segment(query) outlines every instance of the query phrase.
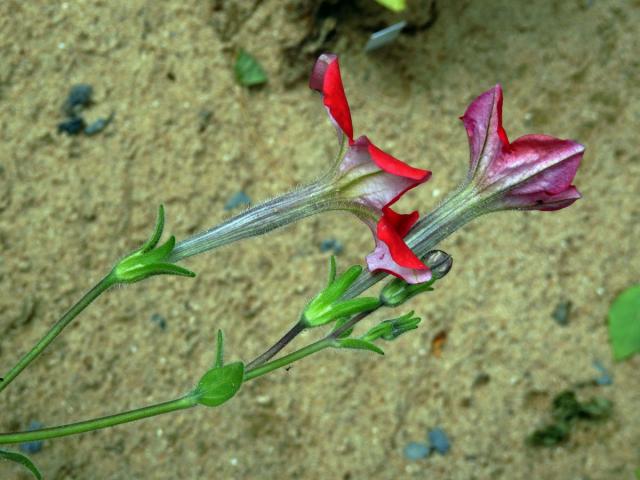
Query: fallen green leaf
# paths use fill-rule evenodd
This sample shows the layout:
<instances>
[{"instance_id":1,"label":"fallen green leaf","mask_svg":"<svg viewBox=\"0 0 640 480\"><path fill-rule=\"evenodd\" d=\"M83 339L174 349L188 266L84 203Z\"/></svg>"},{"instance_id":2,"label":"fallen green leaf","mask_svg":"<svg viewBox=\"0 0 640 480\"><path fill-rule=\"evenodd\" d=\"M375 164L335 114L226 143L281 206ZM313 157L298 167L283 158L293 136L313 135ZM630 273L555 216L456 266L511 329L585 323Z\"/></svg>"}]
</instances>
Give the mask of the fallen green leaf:
<instances>
[{"instance_id":1,"label":"fallen green leaf","mask_svg":"<svg viewBox=\"0 0 640 480\"><path fill-rule=\"evenodd\" d=\"M234 68L236 77L239 83L243 86L247 87L259 85L267 82L267 76L264 70L258 61L251 55L242 49L238 55Z\"/></svg>"},{"instance_id":2,"label":"fallen green leaf","mask_svg":"<svg viewBox=\"0 0 640 480\"><path fill-rule=\"evenodd\" d=\"M608 315L610 340L613 351L614 358L617 360L622 360L640 352L640 284L629 288L622 292L614 301L610 307Z\"/></svg>"},{"instance_id":3,"label":"fallen green leaf","mask_svg":"<svg viewBox=\"0 0 640 480\"><path fill-rule=\"evenodd\" d=\"M38 469L32 461L26 456L16 452L8 451L0 449L0 458L1 458L21 464L32 472L36 479L42 480L42 476Z\"/></svg>"},{"instance_id":4,"label":"fallen green leaf","mask_svg":"<svg viewBox=\"0 0 640 480\"><path fill-rule=\"evenodd\" d=\"M378 3L391 10L395 12L399 12L405 10L406 8L406 1L404 0L376 0Z\"/></svg>"}]
</instances>

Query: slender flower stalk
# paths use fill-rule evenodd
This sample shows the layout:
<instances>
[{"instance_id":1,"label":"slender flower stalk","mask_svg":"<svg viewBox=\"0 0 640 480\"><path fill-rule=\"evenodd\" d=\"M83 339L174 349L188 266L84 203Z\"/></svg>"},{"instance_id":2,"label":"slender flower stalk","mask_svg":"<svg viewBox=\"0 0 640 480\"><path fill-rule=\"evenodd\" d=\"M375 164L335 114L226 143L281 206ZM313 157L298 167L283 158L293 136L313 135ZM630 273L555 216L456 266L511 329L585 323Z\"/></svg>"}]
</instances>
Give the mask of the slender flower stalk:
<instances>
[{"instance_id":1,"label":"slender flower stalk","mask_svg":"<svg viewBox=\"0 0 640 480\"><path fill-rule=\"evenodd\" d=\"M338 157L321 179L309 185L251 208L219 225L176 244L169 257L169 261L175 262L233 242L265 233L314 214L331 210L349 211L362 220L372 230L377 248L368 258L369 268L385 270L412 283L419 283L429 280L431 274L427 266L412 252L403 239L418 219L418 213L398 214L390 208L403 194L428 180L432 172L410 166L378 148L365 136L354 139L351 114L342 83L337 56L325 53L319 57L313 69L309 86L320 93L330 120L336 128L340 147Z\"/></svg>"}]
</instances>

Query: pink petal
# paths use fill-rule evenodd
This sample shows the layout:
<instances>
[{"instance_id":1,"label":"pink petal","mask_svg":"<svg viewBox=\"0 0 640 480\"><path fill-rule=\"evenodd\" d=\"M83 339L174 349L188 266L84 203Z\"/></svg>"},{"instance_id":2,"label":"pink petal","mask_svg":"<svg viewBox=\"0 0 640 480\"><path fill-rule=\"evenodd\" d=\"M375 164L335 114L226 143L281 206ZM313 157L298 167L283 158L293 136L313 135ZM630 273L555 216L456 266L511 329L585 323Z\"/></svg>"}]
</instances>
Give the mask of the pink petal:
<instances>
[{"instance_id":1,"label":"pink petal","mask_svg":"<svg viewBox=\"0 0 640 480\"><path fill-rule=\"evenodd\" d=\"M509 194L525 194L543 191L552 194L559 193L567 189L571 185L581 161L584 151L584 146L571 140L563 140L544 135L526 135L513 142L505 153L497 158L490 167L488 174L490 178L505 178L512 187Z\"/></svg>"},{"instance_id":2,"label":"pink petal","mask_svg":"<svg viewBox=\"0 0 640 480\"><path fill-rule=\"evenodd\" d=\"M484 170L493 157L505 146L509 144L507 135L502 126L502 90L499 84L482 94L473 101L461 118L467 132L470 149L470 177L474 176L477 170Z\"/></svg>"},{"instance_id":3,"label":"pink petal","mask_svg":"<svg viewBox=\"0 0 640 480\"><path fill-rule=\"evenodd\" d=\"M552 211L558 210L569 206L581 197L580 192L572 185L563 191L555 193L541 191L527 194L511 195L507 196L504 200L505 208L511 208L531 210Z\"/></svg>"},{"instance_id":4,"label":"pink petal","mask_svg":"<svg viewBox=\"0 0 640 480\"><path fill-rule=\"evenodd\" d=\"M349 106L342 83L338 60L337 56L333 54L322 54L315 63L310 77L309 86L312 89L320 92L323 97L323 101L332 122L336 126L340 139L343 132L347 136L351 144L353 141L353 129Z\"/></svg>"},{"instance_id":5,"label":"pink petal","mask_svg":"<svg viewBox=\"0 0 640 480\"><path fill-rule=\"evenodd\" d=\"M379 210L394 203L407 191L430 179L431 172L412 167L384 152L371 143L366 136L362 136L350 145L339 168L342 173L346 175L358 176L362 178L357 187L358 196L355 200Z\"/></svg>"},{"instance_id":6,"label":"pink petal","mask_svg":"<svg viewBox=\"0 0 640 480\"><path fill-rule=\"evenodd\" d=\"M383 242L377 242L375 250L366 257L367 264L370 271L383 271L402 279L408 283L413 284L423 283L430 280L432 276L431 272L428 268L424 269L413 269L400 266L392 259L387 245Z\"/></svg>"}]
</instances>

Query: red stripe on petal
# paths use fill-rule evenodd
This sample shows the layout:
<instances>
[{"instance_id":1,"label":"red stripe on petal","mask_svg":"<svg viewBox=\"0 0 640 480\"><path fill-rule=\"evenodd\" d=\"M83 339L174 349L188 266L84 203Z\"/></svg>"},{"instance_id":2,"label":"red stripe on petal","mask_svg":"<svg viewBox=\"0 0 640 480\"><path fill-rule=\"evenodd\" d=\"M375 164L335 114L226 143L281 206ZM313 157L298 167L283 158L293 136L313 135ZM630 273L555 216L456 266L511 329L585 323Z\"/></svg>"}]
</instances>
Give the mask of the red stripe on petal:
<instances>
[{"instance_id":1,"label":"red stripe on petal","mask_svg":"<svg viewBox=\"0 0 640 480\"><path fill-rule=\"evenodd\" d=\"M406 244L403 239L418 219L418 212L415 211L410 214L398 214L386 206L383 210L383 214L377 225L377 237L387 245L392 258L398 264L403 267L418 269L428 269L425 265Z\"/></svg>"},{"instance_id":2,"label":"red stripe on petal","mask_svg":"<svg viewBox=\"0 0 640 480\"><path fill-rule=\"evenodd\" d=\"M347 135L351 144L353 141L353 128L350 110L341 78L338 60L337 56L332 54L323 54L317 60L312 71L309 83L310 88L319 91L323 96L323 102L335 124Z\"/></svg>"},{"instance_id":3,"label":"red stripe on petal","mask_svg":"<svg viewBox=\"0 0 640 480\"><path fill-rule=\"evenodd\" d=\"M396 175L412 179L419 183L422 183L428 180L431 175L430 171L413 167L405 163L380 149L369 141L368 149L371 157L378 167L387 172Z\"/></svg>"}]
</instances>

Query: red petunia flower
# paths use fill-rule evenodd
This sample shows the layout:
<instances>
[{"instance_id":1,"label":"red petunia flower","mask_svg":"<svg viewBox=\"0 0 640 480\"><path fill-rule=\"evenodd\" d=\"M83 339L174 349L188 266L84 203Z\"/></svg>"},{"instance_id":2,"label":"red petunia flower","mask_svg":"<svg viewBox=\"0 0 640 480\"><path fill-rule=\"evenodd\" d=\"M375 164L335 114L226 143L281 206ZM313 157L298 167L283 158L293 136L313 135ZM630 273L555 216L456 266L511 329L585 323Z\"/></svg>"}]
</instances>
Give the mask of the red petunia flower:
<instances>
[{"instance_id":1,"label":"red petunia flower","mask_svg":"<svg viewBox=\"0 0 640 480\"><path fill-rule=\"evenodd\" d=\"M337 56L332 54L323 54L317 60L312 71L309 87L322 93L323 102L331 121L336 128L341 145L346 138L348 144L346 153L337 167L338 181L340 195L362 206L360 216L371 229L376 242L376 249L366 258L370 271L382 270L399 277L410 283L420 283L431 279L431 271L405 243L404 238L418 219L418 212L405 215L399 214L390 208L405 192L428 180L432 172L410 166L378 148L365 135L354 140L353 129L350 110L343 86Z\"/></svg>"},{"instance_id":2,"label":"red petunia flower","mask_svg":"<svg viewBox=\"0 0 640 480\"><path fill-rule=\"evenodd\" d=\"M518 209L557 210L568 206L581 197L580 193L572 183L584 153L584 146L572 140L564 140L544 135L525 135L510 143L502 124L502 90L499 84L475 99L461 118L467 131L471 154L468 181L474 182L482 196L490 195L492 199L488 204L491 210Z\"/></svg>"}]
</instances>

